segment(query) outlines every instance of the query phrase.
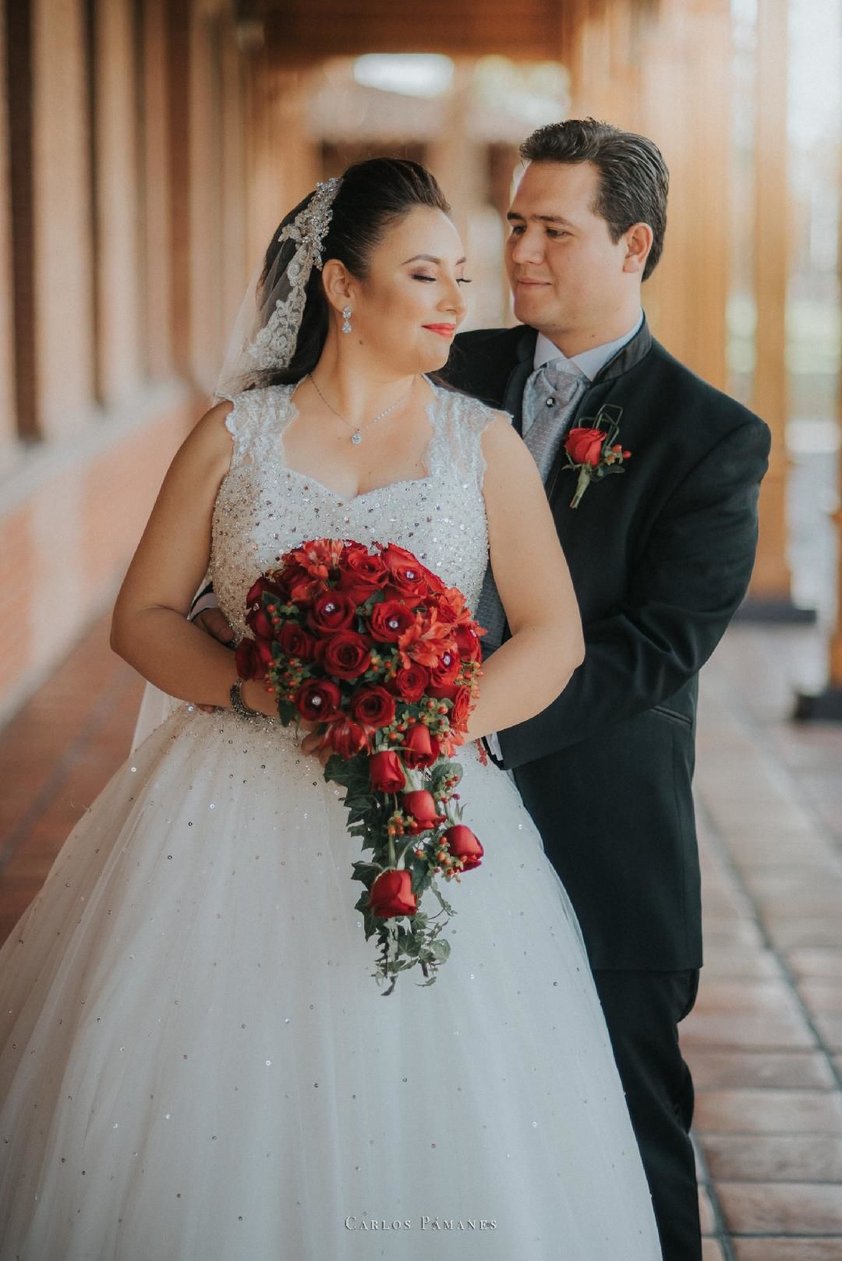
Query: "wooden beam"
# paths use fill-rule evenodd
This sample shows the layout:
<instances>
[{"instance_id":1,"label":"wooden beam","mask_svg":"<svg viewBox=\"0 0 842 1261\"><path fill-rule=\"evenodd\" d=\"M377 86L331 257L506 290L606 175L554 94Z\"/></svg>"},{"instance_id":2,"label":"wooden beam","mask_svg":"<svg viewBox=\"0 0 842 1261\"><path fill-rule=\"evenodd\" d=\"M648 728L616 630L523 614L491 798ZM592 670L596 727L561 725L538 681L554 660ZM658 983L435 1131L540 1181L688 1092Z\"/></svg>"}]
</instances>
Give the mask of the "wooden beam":
<instances>
[{"instance_id":1,"label":"wooden beam","mask_svg":"<svg viewBox=\"0 0 842 1261\"><path fill-rule=\"evenodd\" d=\"M786 304L789 258L790 211L787 178L787 150L788 0L765 0L757 8L757 56L756 87L754 235L754 282L757 317L755 341L756 353L751 406L769 425L772 432L772 449L769 470L762 486L760 540L751 591L752 601L786 607L791 601L791 578L787 557L788 526L787 513L787 482L790 462L787 454L788 382L786 363Z\"/></svg>"},{"instance_id":2,"label":"wooden beam","mask_svg":"<svg viewBox=\"0 0 842 1261\"><path fill-rule=\"evenodd\" d=\"M366 53L427 52L455 56L502 55L520 59L545 60L560 56L561 0L466 0L454 5L451 0L425 0L424 5L396 5L393 0L283 0L269 5L265 5L264 28L268 54L276 65L298 66L341 54L358 55Z\"/></svg>"}]
</instances>

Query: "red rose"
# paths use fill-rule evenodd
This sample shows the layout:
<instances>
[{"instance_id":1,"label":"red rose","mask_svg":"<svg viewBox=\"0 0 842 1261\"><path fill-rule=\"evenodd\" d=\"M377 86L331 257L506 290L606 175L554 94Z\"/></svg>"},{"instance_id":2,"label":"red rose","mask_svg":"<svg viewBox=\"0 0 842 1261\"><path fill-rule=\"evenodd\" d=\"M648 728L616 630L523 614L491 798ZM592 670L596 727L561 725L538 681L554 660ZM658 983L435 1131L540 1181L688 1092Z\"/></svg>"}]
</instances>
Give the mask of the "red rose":
<instances>
[{"instance_id":1,"label":"red rose","mask_svg":"<svg viewBox=\"0 0 842 1261\"><path fill-rule=\"evenodd\" d=\"M597 466L600 462L606 437L605 431L594 428L577 427L570 430L564 442L564 448L574 463Z\"/></svg>"},{"instance_id":2,"label":"red rose","mask_svg":"<svg viewBox=\"0 0 842 1261\"><path fill-rule=\"evenodd\" d=\"M443 649L436 665L430 671L431 685L440 686L453 683L461 670L461 661L453 646L448 646Z\"/></svg>"},{"instance_id":3,"label":"red rose","mask_svg":"<svg viewBox=\"0 0 842 1261\"><path fill-rule=\"evenodd\" d=\"M340 678L351 680L356 679L368 669L371 661L369 648L361 636L353 631L345 630L338 632L325 642L321 656L322 664L327 672Z\"/></svg>"},{"instance_id":4,"label":"red rose","mask_svg":"<svg viewBox=\"0 0 842 1261\"><path fill-rule=\"evenodd\" d=\"M440 621L451 625L468 616L464 594L457 588L444 588L439 594L437 602L438 617Z\"/></svg>"},{"instance_id":5,"label":"red rose","mask_svg":"<svg viewBox=\"0 0 842 1261\"><path fill-rule=\"evenodd\" d=\"M417 596L429 591L428 572L412 553L394 544L389 544L381 553L382 560L388 572L388 583L401 595Z\"/></svg>"},{"instance_id":6,"label":"red rose","mask_svg":"<svg viewBox=\"0 0 842 1261\"><path fill-rule=\"evenodd\" d=\"M290 621L283 624L278 636L278 640L281 648L286 655L304 661L312 660L315 655L316 642L299 624Z\"/></svg>"},{"instance_id":7,"label":"red rose","mask_svg":"<svg viewBox=\"0 0 842 1261\"><path fill-rule=\"evenodd\" d=\"M314 630L323 634L344 630L351 627L355 619L356 607L353 601L343 592L328 590L319 594L313 601L307 617L308 625Z\"/></svg>"},{"instance_id":8,"label":"red rose","mask_svg":"<svg viewBox=\"0 0 842 1261\"><path fill-rule=\"evenodd\" d=\"M290 563L283 571L284 582L289 592L289 600L296 602L308 601L325 590L325 584L320 578L314 577L303 565Z\"/></svg>"},{"instance_id":9,"label":"red rose","mask_svg":"<svg viewBox=\"0 0 842 1261\"><path fill-rule=\"evenodd\" d=\"M249 638L244 638L237 647L235 653L235 660L238 677L243 680L256 679L261 680L266 677L266 665L256 642Z\"/></svg>"},{"instance_id":10,"label":"red rose","mask_svg":"<svg viewBox=\"0 0 842 1261\"><path fill-rule=\"evenodd\" d=\"M441 816L437 813L435 801L431 793L426 790L415 790L404 792L402 796L402 808L411 818L413 822L410 826L410 831L416 833L434 828L441 820Z\"/></svg>"},{"instance_id":11,"label":"red rose","mask_svg":"<svg viewBox=\"0 0 842 1261\"><path fill-rule=\"evenodd\" d=\"M271 639L273 636L273 628L272 623L267 615L260 606L250 608L245 616L245 621L254 634L256 638Z\"/></svg>"},{"instance_id":12,"label":"red rose","mask_svg":"<svg viewBox=\"0 0 842 1261\"><path fill-rule=\"evenodd\" d=\"M454 630L454 637L457 650L462 660L480 661L482 656L482 649L478 634L471 626L459 625Z\"/></svg>"},{"instance_id":13,"label":"red rose","mask_svg":"<svg viewBox=\"0 0 842 1261\"><path fill-rule=\"evenodd\" d=\"M361 687L351 698L350 707L351 716L364 726L374 729L385 727L395 720L395 698L380 685Z\"/></svg>"},{"instance_id":14,"label":"red rose","mask_svg":"<svg viewBox=\"0 0 842 1261\"><path fill-rule=\"evenodd\" d=\"M270 595L280 603L285 603L287 593L279 578L271 578L267 575L261 575L249 591L246 600L247 605L252 605L261 602L262 595L266 593Z\"/></svg>"},{"instance_id":15,"label":"red rose","mask_svg":"<svg viewBox=\"0 0 842 1261\"><path fill-rule=\"evenodd\" d=\"M294 704L301 716L309 722L332 722L340 713L341 695L339 687L330 680L310 679L302 683L295 693Z\"/></svg>"},{"instance_id":16,"label":"red rose","mask_svg":"<svg viewBox=\"0 0 842 1261\"><path fill-rule=\"evenodd\" d=\"M429 683L429 674L422 666L412 663L408 666L399 668L395 676L393 685L398 694L402 699L411 703L417 701L424 695Z\"/></svg>"},{"instance_id":17,"label":"red rose","mask_svg":"<svg viewBox=\"0 0 842 1261\"><path fill-rule=\"evenodd\" d=\"M327 734L327 740L334 752L346 760L353 757L367 747L368 739L365 729L357 723L347 719L343 716L329 727Z\"/></svg>"},{"instance_id":18,"label":"red rose","mask_svg":"<svg viewBox=\"0 0 842 1261\"><path fill-rule=\"evenodd\" d=\"M345 548L340 564L339 589L346 593L357 605L363 603L373 595L386 581L386 570L379 556L371 555L362 544L351 544Z\"/></svg>"},{"instance_id":19,"label":"red rose","mask_svg":"<svg viewBox=\"0 0 842 1261\"><path fill-rule=\"evenodd\" d=\"M387 599L375 605L369 617L369 624L372 635L378 640L396 644L403 633L415 624L415 615L405 604L398 600L391 600Z\"/></svg>"},{"instance_id":20,"label":"red rose","mask_svg":"<svg viewBox=\"0 0 842 1261\"><path fill-rule=\"evenodd\" d=\"M451 727L456 729L460 734L464 732L467 726L468 720L473 707L472 691L466 687L461 687L457 690L449 716Z\"/></svg>"},{"instance_id":21,"label":"red rose","mask_svg":"<svg viewBox=\"0 0 842 1261\"><path fill-rule=\"evenodd\" d=\"M447 829L443 836L448 845L449 851L452 856L462 860L462 870L469 870L480 865L484 852L483 847L473 832L466 825L458 824Z\"/></svg>"},{"instance_id":22,"label":"red rose","mask_svg":"<svg viewBox=\"0 0 842 1261\"><path fill-rule=\"evenodd\" d=\"M437 594L446 591L446 586L439 576L427 568L422 566L422 571L426 580L428 587L430 591Z\"/></svg>"},{"instance_id":23,"label":"red rose","mask_svg":"<svg viewBox=\"0 0 842 1261\"><path fill-rule=\"evenodd\" d=\"M439 684L435 684L431 682L427 689L428 695L436 699L443 699L454 700L458 691L458 685L454 682Z\"/></svg>"},{"instance_id":24,"label":"red rose","mask_svg":"<svg viewBox=\"0 0 842 1261\"><path fill-rule=\"evenodd\" d=\"M375 880L369 892L369 905L373 913L380 918L387 918L415 914L417 910L417 900L412 891L411 873L405 869L390 869L381 873Z\"/></svg>"},{"instance_id":25,"label":"red rose","mask_svg":"<svg viewBox=\"0 0 842 1261\"><path fill-rule=\"evenodd\" d=\"M412 769L429 767L437 760L440 751L438 741L431 733L428 727L421 723L416 723L404 734L402 751L406 765Z\"/></svg>"},{"instance_id":26,"label":"red rose","mask_svg":"<svg viewBox=\"0 0 842 1261\"><path fill-rule=\"evenodd\" d=\"M371 785L375 792L394 793L401 791L405 786L406 778L400 758L393 750L382 750L372 755L369 762L369 770Z\"/></svg>"}]
</instances>

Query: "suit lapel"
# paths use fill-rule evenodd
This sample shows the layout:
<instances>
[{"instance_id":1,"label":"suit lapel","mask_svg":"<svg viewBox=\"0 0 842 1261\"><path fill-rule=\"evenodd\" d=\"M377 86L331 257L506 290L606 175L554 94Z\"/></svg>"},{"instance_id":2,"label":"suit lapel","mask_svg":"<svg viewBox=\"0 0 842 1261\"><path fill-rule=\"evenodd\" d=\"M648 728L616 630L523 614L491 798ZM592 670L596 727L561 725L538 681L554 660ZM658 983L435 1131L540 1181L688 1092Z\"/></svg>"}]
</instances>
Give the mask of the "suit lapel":
<instances>
[{"instance_id":1,"label":"suit lapel","mask_svg":"<svg viewBox=\"0 0 842 1261\"><path fill-rule=\"evenodd\" d=\"M522 408L524 388L533 368L535 343L537 339L537 333L532 328L524 328L524 333L518 344L518 358L510 373L504 389L501 406L513 416L514 425L518 433L522 433Z\"/></svg>"}]
</instances>

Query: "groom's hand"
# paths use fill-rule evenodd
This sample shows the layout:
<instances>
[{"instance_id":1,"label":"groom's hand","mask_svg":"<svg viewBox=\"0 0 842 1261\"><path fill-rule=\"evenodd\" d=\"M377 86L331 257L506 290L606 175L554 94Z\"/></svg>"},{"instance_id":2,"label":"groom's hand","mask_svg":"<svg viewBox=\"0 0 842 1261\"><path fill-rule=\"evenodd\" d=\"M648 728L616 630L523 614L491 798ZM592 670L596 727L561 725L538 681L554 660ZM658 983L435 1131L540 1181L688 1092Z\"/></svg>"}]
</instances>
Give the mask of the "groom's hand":
<instances>
[{"instance_id":1,"label":"groom's hand","mask_svg":"<svg viewBox=\"0 0 842 1261\"><path fill-rule=\"evenodd\" d=\"M225 646L233 646L234 633L230 625L218 606L204 609L191 620L206 633Z\"/></svg>"},{"instance_id":2,"label":"groom's hand","mask_svg":"<svg viewBox=\"0 0 842 1261\"><path fill-rule=\"evenodd\" d=\"M202 610L191 619L201 630L225 646L233 648L234 632L224 615L218 607L209 607ZM211 713L215 712L215 706L197 705L197 708L206 713Z\"/></svg>"}]
</instances>

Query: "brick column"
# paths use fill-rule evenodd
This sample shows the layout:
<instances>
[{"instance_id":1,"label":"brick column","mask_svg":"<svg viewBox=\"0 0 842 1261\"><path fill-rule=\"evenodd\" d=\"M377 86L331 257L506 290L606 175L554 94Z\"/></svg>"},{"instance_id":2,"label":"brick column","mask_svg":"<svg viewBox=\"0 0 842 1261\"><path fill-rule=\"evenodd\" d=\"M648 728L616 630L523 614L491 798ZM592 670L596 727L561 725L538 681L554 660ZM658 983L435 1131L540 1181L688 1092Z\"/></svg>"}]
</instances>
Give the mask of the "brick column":
<instances>
[{"instance_id":1,"label":"brick column","mask_svg":"<svg viewBox=\"0 0 842 1261\"><path fill-rule=\"evenodd\" d=\"M116 403L131 395L137 386L139 374L139 269L137 224L139 197L137 166L133 32L130 0L110 0L96 5L97 26L93 42L95 50L94 86L96 154L97 324L97 392L104 405Z\"/></svg>"},{"instance_id":2,"label":"brick column","mask_svg":"<svg viewBox=\"0 0 842 1261\"><path fill-rule=\"evenodd\" d=\"M141 348L143 374L155 381L164 379L171 373L171 354L169 316L171 276L170 258L169 179L168 149L169 129L167 112L168 88L164 0L145 0L135 36L139 45L139 74L137 113L139 124L139 244Z\"/></svg>"},{"instance_id":3,"label":"brick column","mask_svg":"<svg viewBox=\"0 0 842 1261\"><path fill-rule=\"evenodd\" d=\"M17 431L13 349L14 317L12 279L10 263L11 245L9 214L9 165L7 159L9 143L6 108L7 92L7 56L5 23L0 21L0 474L15 461L17 446Z\"/></svg>"},{"instance_id":4,"label":"brick column","mask_svg":"<svg viewBox=\"0 0 842 1261\"><path fill-rule=\"evenodd\" d=\"M755 339L756 357L751 404L772 430L772 447L769 470L761 488L759 549L750 592L751 612L786 617L791 609L791 578L788 560L787 482L789 467L786 440L788 413L788 376L786 366L786 307L789 255L790 210L787 177L787 136L788 0L764 0L757 10L757 58L754 235L754 279L757 320Z\"/></svg>"},{"instance_id":5,"label":"brick column","mask_svg":"<svg viewBox=\"0 0 842 1261\"><path fill-rule=\"evenodd\" d=\"M89 121L82 0L32 0L33 128L34 245L35 359L35 401L38 432L47 439L62 436L86 423L93 394L93 291Z\"/></svg>"}]
</instances>

